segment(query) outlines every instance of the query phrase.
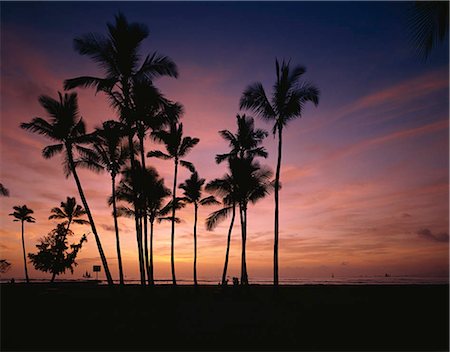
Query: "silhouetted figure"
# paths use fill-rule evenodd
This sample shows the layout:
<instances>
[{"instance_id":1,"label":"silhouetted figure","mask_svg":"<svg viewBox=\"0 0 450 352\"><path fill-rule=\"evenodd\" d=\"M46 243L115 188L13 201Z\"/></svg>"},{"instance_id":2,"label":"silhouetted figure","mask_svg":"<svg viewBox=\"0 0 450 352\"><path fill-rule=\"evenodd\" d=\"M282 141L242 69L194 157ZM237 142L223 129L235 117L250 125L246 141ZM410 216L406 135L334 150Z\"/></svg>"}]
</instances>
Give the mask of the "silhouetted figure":
<instances>
[{"instance_id":1,"label":"silhouetted figure","mask_svg":"<svg viewBox=\"0 0 450 352\"><path fill-rule=\"evenodd\" d=\"M238 277L234 277L232 278L233 284L234 287L239 286L239 279Z\"/></svg>"},{"instance_id":2,"label":"silhouetted figure","mask_svg":"<svg viewBox=\"0 0 450 352\"><path fill-rule=\"evenodd\" d=\"M306 82L301 82L300 78L306 70L303 66L294 66L292 70L290 69L289 62L282 61L281 68L277 59L275 63L276 69L276 81L274 86L275 91L268 97L261 82L258 82L251 85L246 88L241 97L240 104L240 109L247 109L252 111L266 121L271 120L274 124L273 131L274 135L278 132L278 153L275 180L275 209L274 232L274 285L277 286L279 282L278 267L278 247L279 225L279 199L282 145L282 130L286 127L288 122L294 119L302 116L303 108L307 101L312 102L317 106L319 101L319 91L313 84Z\"/></svg>"}]
</instances>

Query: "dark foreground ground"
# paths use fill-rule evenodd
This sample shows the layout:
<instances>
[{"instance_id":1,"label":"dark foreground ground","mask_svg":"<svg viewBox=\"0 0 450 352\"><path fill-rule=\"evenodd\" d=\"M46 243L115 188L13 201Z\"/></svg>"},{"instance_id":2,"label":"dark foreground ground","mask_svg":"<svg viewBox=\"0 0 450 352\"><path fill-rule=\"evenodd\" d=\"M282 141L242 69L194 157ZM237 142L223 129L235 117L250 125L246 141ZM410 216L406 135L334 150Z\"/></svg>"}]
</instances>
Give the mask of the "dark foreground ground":
<instances>
[{"instance_id":1,"label":"dark foreground ground","mask_svg":"<svg viewBox=\"0 0 450 352\"><path fill-rule=\"evenodd\" d=\"M253 286L243 289L229 287L223 290L216 286L193 287L183 286L174 289L169 286L159 286L152 289L129 286L122 290L88 284L2 284L1 289L1 350L84 350L280 350L408 350L449 350L449 285L421 286L283 286L275 297L270 286Z\"/></svg>"}]
</instances>

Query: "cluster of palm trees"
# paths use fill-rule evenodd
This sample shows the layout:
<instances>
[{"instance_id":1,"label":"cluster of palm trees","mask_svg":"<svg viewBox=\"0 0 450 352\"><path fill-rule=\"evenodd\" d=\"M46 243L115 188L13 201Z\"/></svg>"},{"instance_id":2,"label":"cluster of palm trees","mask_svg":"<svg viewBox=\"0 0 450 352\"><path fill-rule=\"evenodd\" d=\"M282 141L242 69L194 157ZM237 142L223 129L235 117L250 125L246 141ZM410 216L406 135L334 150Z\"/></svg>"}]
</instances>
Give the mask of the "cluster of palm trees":
<instances>
[{"instance_id":1,"label":"cluster of palm trees","mask_svg":"<svg viewBox=\"0 0 450 352\"><path fill-rule=\"evenodd\" d=\"M220 204L215 197L202 195L203 188L221 199L222 207L209 215L205 223L210 231L231 214L222 282L226 283L230 241L237 208L239 212L242 242L241 269L241 284L249 284L246 262L247 210L250 203L254 203L274 190L275 195L274 266L274 284L278 286L278 269L279 197L283 130L290 120L301 116L304 105L308 102L318 105L319 91L313 84L299 82L306 68L300 67L290 68L289 62L276 62L277 79L272 94L268 97L261 83L252 84L243 92L239 108L253 112L263 119L273 122L273 133L278 136L278 156L275 177L269 168L260 164L258 159L269 156L262 143L269 133L255 127L253 117L237 114L237 133L226 130L218 132L229 143L230 151L216 156L216 163L226 162L229 170L224 176L207 183L200 177L193 164L186 159L190 151L199 143L199 139L184 135L180 119L183 113L182 105L165 97L154 84L155 79L165 76L177 78L178 72L177 65L168 57L153 53L140 60L139 48L149 32L144 25L128 22L124 15L118 13L114 23L109 23L107 36L90 33L74 39L75 49L78 53L89 57L98 64L104 75L100 77L82 76L66 80L63 87L67 90L92 87L104 94L117 113L118 119L105 122L91 133L87 133L84 121L80 115L76 93L58 93L57 99L42 95L38 100L48 114L47 118L36 117L30 122L20 124L23 129L46 136L53 143L42 150L43 158L50 158L62 152L66 177L73 176L96 243L108 283L114 284L95 223L77 171L80 166L96 171L107 171L111 180L111 195L109 202L113 209L120 283L124 284L124 278L117 216L128 216L134 218L141 284L154 284L153 254L153 234L155 221L171 221L171 262L172 282L176 286L174 242L175 238L176 211L190 203L194 208L194 283L197 284L197 212L200 205ZM173 161L174 168L172 190L168 189L155 169L146 165L146 157ZM144 142L146 138L163 145L165 150L145 151ZM178 186L178 166L186 167L192 175ZM177 187L183 190L183 196L177 196ZM117 185L117 176L122 177Z\"/></svg>"}]
</instances>

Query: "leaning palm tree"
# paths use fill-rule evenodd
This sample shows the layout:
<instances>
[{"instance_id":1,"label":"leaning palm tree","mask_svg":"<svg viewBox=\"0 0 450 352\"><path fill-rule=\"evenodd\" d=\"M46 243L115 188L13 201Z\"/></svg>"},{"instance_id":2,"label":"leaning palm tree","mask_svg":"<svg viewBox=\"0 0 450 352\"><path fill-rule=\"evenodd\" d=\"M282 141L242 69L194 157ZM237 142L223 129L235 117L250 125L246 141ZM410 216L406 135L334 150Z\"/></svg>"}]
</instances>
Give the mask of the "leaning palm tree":
<instances>
[{"instance_id":1,"label":"leaning palm tree","mask_svg":"<svg viewBox=\"0 0 450 352\"><path fill-rule=\"evenodd\" d=\"M209 196L202 198L202 189L206 179L200 178L197 172L193 172L189 178L185 180L185 182L179 185L179 188L183 190L184 197L182 199L187 203L194 205L194 226L193 230L194 242L194 257L193 272L194 284L196 287L198 283L197 280L197 226L198 208L199 206L214 205L220 204L215 198L214 196Z\"/></svg>"},{"instance_id":2,"label":"leaning palm tree","mask_svg":"<svg viewBox=\"0 0 450 352\"><path fill-rule=\"evenodd\" d=\"M122 123L112 120L103 122L102 126L95 129L95 138L90 149L85 148L81 149L82 159L81 157L80 166L84 166L95 171L101 171L106 170L109 174L111 178L112 190L112 197L113 215L116 240L116 247L118 259L119 275L119 283L124 286L124 280L122 260L120 245L119 230L117 219L117 212L115 191L116 183L116 177L121 171L129 157L129 148L124 144L123 139L127 134Z\"/></svg>"},{"instance_id":3,"label":"leaning palm tree","mask_svg":"<svg viewBox=\"0 0 450 352\"><path fill-rule=\"evenodd\" d=\"M21 206L13 206L14 212L9 214L9 215L14 217L14 221L18 222L19 221L21 222L21 226L22 244L24 264L26 282L29 283L29 279L26 260L26 254L24 236L24 224L25 222L34 223L36 219L32 216L30 215L34 213L34 211L30 209L25 205Z\"/></svg>"},{"instance_id":4,"label":"leaning palm tree","mask_svg":"<svg viewBox=\"0 0 450 352\"><path fill-rule=\"evenodd\" d=\"M82 206L77 204L75 197L67 197L66 202L62 201L59 207L55 207L51 209L51 214L48 219L64 219L62 225L67 225L66 230L69 230L70 226L72 222L78 224L89 224L89 221L80 218L87 214L86 213Z\"/></svg>"},{"instance_id":5,"label":"leaning palm tree","mask_svg":"<svg viewBox=\"0 0 450 352\"><path fill-rule=\"evenodd\" d=\"M174 162L174 174L172 196L172 200L173 204L176 204L176 191L178 168L179 164L192 172L196 171L192 163L180 159L188 154L191 149L199 142L199 138L183 137L183 127L182 123L171 123L168 130L163 130L153 131L151 135L154 140L164 144L167 152L166 154L160 151L152 151L148 152L147 157L154 157L166 160L172 159ZM172 208L171 245L171 261L172 279L173 285L176 285L175 265L174 256L175 219L175 214L176 208L174 205Z\"/></svg>"},{"instance_id":6,"label":"leaning palm tree","mask_svg":"<svg viewBox=\"0 0 450 352\"><path fill-rule=\"evenodd\" d=\"M47 159L51 158L59 153L64 152L64 162L63 162L66 178L72 174L76 183L83 205L91 225L92 232L94 235L99 253L104 269L108 284L112 285L113 281L95 224L76 169L76 161L74 158L74 150L81 150L84 148L79 145L92 141L92 135L87 135L84 122L80 116L78 106L77 97L76 93L62 95L58 92L59 99L56 100L48 96L40 96L39 101L49 115L48 119L36 117L30 122L21 124L21 128L33 132L43 135L57 143L45 147L42 152L43 157Z\"/></svg>"},{"instance_id":7,"label":"leaning palm tree","mask_svg":"<svg viewBox=\"0 0 450 352\"><path fill-rule=\"evenodd\" d=\"M236 210L237 197L235 183L231 175L227 173L224 177L215 179L209 182L205 187L208 192L212 192L221 197L222 197L222 203L224 206L220 209L210 214L209 215L206 220L206 227L208 231L214 230L219 224L219 223L227 218L231 211L231 219L228 232L224 267L222 277L222 285L226 285L226 281L229 257L232 230L234 225Z\"/></svg>"},{"instance_id":8,"label":"leaning palm tree","mask_svg":"<svg viewBox=\"0 0 450 352\"><path fill-rule=\"evenodd\" d=\"M144 81L152 83L154 79L163 76L178 77L178 69L174 62L168 57L155 53L146 56L144 60L140 60L139 50L144 39L148 37L149 32L145 25L138 23L129 23L123 14L119 13L115 18L115 23L108 23L108 36L91 33L75 38L74 42L75 50L82 55L86 55L96 62L104 73L104 77L85 76L69 79L64 82L65 89L94 87L96 91L105 93L111 104L118 112L122 121L127 125L128 133L128 143L131 151L133 144L133 138L136 132L136 124L132 96L136 84ZM136 235L138 247L141 284L145 285L145 270L142 246L142 228L140 224L140 216L135 216ZM138 202L133 179L133 206L137 211ZM137 160L132 152L130 157L131 167L134 171L137 167ZM141 210L135 213L140 214Z\"/></svg>"},{"instance_id":9,"label":"leaning palm tree","mask_svg":"<svg viewBox=\"0 0 450 352\"><path fill-rule=\"evenodd\" d=\"M243 93L240 102L240 108L251 110L264 120L269 121L273 123L273 135L278 134L278 151L275 182L275 210L274 233L274 285L278 287L278 248L279 226L279 196L282 149L282 132L289 122L294 119L302 116L304 106L307 102L311 102L317 106L319 102L319 91L313 84L300 81L301 76L305 73L306 69L301 66L296 66L290 69L290 63L283 60L280 67L278 60L276 60L276 80L271 98L269 99L262 84L258 82L247 87Z\"/></svg>"}]
</instances>

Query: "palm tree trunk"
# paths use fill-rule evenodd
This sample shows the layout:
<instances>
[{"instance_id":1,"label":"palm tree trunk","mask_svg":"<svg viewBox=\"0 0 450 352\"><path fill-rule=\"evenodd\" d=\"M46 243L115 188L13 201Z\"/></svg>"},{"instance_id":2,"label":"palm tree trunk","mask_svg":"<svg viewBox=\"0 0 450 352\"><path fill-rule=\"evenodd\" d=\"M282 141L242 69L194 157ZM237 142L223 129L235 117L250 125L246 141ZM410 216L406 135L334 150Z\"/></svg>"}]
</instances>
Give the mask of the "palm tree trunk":
<instances>
[{"instance_id":1,"label":"palm tree trunk","mask_svg":"<svg viewBox=\"0 0 450 352\"><path fill-rule=\"evenodd\" d=\"M24 236L24 221L21 221L21 226L22 244L23 250L24 266L26 282L29 283L29 279L27 267L26 258L26 254Z\"/></svg>"},{"instance_id":2,"label":"palm tree trunk","mask_svg":"<svg viewBox=\"0 0 450 352\"><path fill-rule=\"evenodd\" d=\"M227 242L227 247L226 252L225 261L222 278L222 285L226 285L226 278L228 265L229 255L231 236L235 218L235 212L236 206L233 202L232 215L230 226L228 231Z\"/></svg>"},{"instance_id":3,"label":"palm tree trunk","mask_svg":"<svg viewBox=\"0 0 450 352\"><path fill-rule=\"evenodd\" d=\"M281 167L282 145L282 128L280 125L278 128L278 135L279 139L278 148L278 154L276 171L275 184L275 210L274 233L274 286L278 286L279 282L278 263L278 249L279 227L279 193L280 171Z\"/></svg>"},{"instance_id":4,"label":"palm tree trunk","mask_svg":"<svg viewBox=\"0 0 450 352\"><path fill-rule=\"evenodd\" d=\"M194 203L194 266L193 268L194 284L196 287L198 283L197 282L197 235L196 231L197 227L197 219L198 207L197 203Z\"/></svg>"},{"instance_id":5,"label":"palm tree trunk","mask_svg":"<svg viewBox=\"0 0 450 352\"><path fill-rule=\"evenodd\" d=\"M52 275L51 281L49 282L53 283L55 279L56 275L55 271Z\"/></svg>"},{"instance_id":6,"label":"palm tree trunk","mask_svg":"<svg viewBox=\"0 0 450 352\"><path fill-rule=\"evenodd\" d=\"M149 283L150 285L154 285L154 276L153 271L154 273L153 266L153 241L154 225L154 221L150 221L150 240L149 267Z\"/></svg>"},{"instance_id":7,"label":"palm tree trunk","mask_svg":"<svg viewBox=\"0 0 450 352\"><path fill-rule=\"evenodd\" d=\"M242 285L246 285L248 284L248 280L246 262L246 222L245 218L246 214L245 207L244 205L240 205L240 216L241 224L242 244L241 265L241 283Z\"/></svg>"},{"instance_id":8,"label":"palm tree trunk","mask_svg":"<svg viewBox=\"0 0 450 352\"><path fill-rule=\"evenodd\" d=\"M120 285L124 285L124 279L122 262L120 244L119 234L119 230L117 218L116 198L115 185L115 175L112 175L112 190L113 212L114 224L115 228L116 242L117 254L118 258L119 276Z\"/></svg>"},{"instance_id":9,"label":"palm tree trunk","mask_svg":"<svg viewBox=\"0 0 450 352\"><path fill-rule=\"evenodd\" d=\"M136 161L134 157L134 151L133 138L131 130L131 126L128 121L128 128L130 131L128 135L128 142L130 151L131 173L132 177L133 199L133 203L135 214L135 221L136 235L138 250L139 265L140 273L140 277L141 285L145 287L145 270L143 258L142 247L142 229L139 223L139 213L140 215L138 200L137 202L136 183L136 178L135 174L137 169Z\"/></svg>"},{"instance_id":10,"label":"palm tree trunk","mask_svg":"<svg viewBox=\"0 0 450 352\"><path fill-rule=\"evenodd\" d=\"M70 167L76 183L79 193L81 199L87 215L91 226L92 232L95 238L99 253L104 269L107 281L109 285L113 285L113 281L101 243L95 225L91 212L86 199L79 179L77 174L75 165L73 159L72 153L71 146L66 146L69 162Z\"/></svg>"},{"instance_id":11,"label":"palm tree trunk","mask_svg":"<svg viewBox=\"0 0 450 352\"><path fill-rule=\"evenodd\" d=\"M178 159L175 159L175 166L174 175L172 204L172 214L171 235L171 263L172 277L173 285L176 285L175 264L174 251L175 225L175 214L176 192L177 175L178 169Z\"/></svg>"},{"instance_id":12,"label":"palm tree trunk","mask_svg":"<svg viewBox=\"0 0 450 352\"><path fill-rule=\"evenodd\" d=\"M144 226L144 248L145 264L147 276L148 284L150 284L151 278L150 280L149 265L149 260L148 231L147 217L146 212L146 208L143 209L143 214L142 219Z\"/></svg>"},{"instance_id":13,"label":"palm tree trunk","mask_svg":"<svg viewBox=\"0 0 450 352\"><path fill-rule=\"evenodd\" d=\"M145 249L144 249L146 269L148 282L150 285L151 283L149 264L149 257L148 240L147 213L146 201L145 197L143 197L142 202L143 211L144 233L144 245ZM144 142L144 138L143 134L138 134L138 136L140 144L140 152L141 156L142 170L145 172L146 167L145 160Z\"/></svg>"}]
</instances>

